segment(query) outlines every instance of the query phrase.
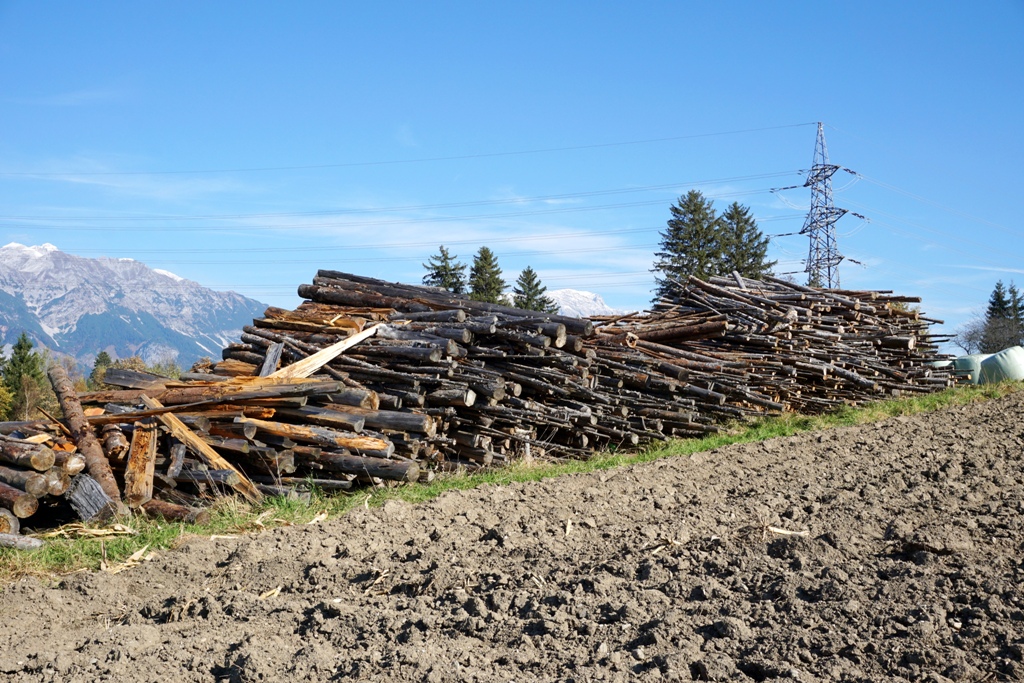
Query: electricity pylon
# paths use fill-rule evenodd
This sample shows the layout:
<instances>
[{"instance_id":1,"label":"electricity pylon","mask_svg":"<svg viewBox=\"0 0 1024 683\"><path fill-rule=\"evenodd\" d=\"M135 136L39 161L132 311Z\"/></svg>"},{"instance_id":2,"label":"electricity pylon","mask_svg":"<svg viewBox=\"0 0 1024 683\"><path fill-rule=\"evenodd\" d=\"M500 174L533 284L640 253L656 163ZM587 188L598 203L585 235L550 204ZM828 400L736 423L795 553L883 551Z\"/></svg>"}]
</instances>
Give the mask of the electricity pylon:
<instances>
[{"instance_id":1,"label":"electricity pylon","mask_svg":"<svg viewBox=\"0 0 1024 683\"><path fill-rule=\"evenodd\" d=\"M825 142L822 123L818 121L816 142L813 163L804 185L811 188L811 206L803 227L799 233L808 235L810 242L809 253L805 269L808 274L808 285L836 290L840 286L838 265L844 258L838 251L835 224L848 211L834 206L831 178L840 167L829 163L827 148Z\"/></svg>"}]
</instances>

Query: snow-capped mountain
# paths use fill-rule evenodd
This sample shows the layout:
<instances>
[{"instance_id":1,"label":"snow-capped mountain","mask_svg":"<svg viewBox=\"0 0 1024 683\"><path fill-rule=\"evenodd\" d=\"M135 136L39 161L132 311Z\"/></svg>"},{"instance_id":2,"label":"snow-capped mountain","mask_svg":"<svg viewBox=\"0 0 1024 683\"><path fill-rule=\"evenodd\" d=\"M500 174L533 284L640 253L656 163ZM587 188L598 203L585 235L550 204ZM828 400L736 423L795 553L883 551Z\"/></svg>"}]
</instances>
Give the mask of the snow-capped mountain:
<instances>
[{"instance_id":1,"label":"snow-capped mountain","mask_svg":"<svg viewBox=\"0 0 1024 683\"><path fill-rule=\"evenodd\" d=\"M559 307L559 314L568 316L581 317L612 315L629 312L612 308L605 303L601 296L595 293L570 289L561 289L546 292L545 295L554 301Z\"/></svg>"},{"instance_id":2,"label":"snow-capped mountain","mask_svg":"<svg viewBox=\"0 0 1024 683\"><path fill-rule=\"evenodd\" d=\"M13 343L23 330L41 345L90 365L98 352L105 349L113 358L140 355L148 362L173 360L185 368L201 356L219 357L219 350L239 337L242 326L261 316L267 305L235 293L214 291L167 271L152 269L134 259L86 258L64 253L50 243L32 247L12 242L0 248L0 344Z\"/></svg>"}]
</instances>

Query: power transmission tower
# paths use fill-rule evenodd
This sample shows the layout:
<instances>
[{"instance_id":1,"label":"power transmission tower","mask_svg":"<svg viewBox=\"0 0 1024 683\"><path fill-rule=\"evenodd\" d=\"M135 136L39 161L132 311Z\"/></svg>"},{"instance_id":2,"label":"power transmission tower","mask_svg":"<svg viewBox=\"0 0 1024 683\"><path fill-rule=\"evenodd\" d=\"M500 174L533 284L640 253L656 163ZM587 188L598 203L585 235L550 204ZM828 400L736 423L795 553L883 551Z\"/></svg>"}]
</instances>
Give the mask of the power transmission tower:
<instances>
[{"instance_id":1,"label":"power transmission tower","mask_svg":"<svg viewBox=\"0 0 1024 683\"><path fill-rule=\"evenodd\" d=\"M834 207L831 177L841 168L829 162L823 130L823 123L818 122L813 164L808 174L804 187L811 187L811 206L800 234L808 235L810 242L809 253L805 269L808 274L808 284L812 286L835 289L840 287L838 265L844 258L838 251L835 224L848 210Z\"/></svg>"}]
</instances>

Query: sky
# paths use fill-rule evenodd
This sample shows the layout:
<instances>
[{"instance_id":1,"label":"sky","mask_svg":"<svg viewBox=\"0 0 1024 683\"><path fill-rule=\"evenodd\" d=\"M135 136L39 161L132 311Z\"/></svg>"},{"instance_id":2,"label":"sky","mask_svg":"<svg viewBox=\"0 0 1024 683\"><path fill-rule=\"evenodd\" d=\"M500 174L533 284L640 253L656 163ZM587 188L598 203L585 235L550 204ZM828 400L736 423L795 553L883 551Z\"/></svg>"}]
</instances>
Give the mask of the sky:
<instances>
[{"instance_id":1,"label":"sky","mask_svg":"<svg viewBox=\"0 0 1024 683\"><path fill-rule=\"evenodd\" d=\"M378 2L0 2L0 243L51 244L72 254L136 259L201 283L291 309L300 303L295 289L323 268L415 284L424 276L423 263L443 245L467 264L482 245L494 250L509 284L529 264L548 288L595 291L616 309L641 310L651 301L654 256L673 201L696 188L723 210L734 200L750 208L770 242L776 270L802 281L809 240L800 234L811 196L801 185L813 159L817 122L822 122L831 162L845 168L834 177L835 205L852 211L837 223L842 288L889 290L922 297L924 311L953 329L983 311L996 280L1024 282L1024 233L1018 205L1024 180L1024 0L873 2Z\"/></svg>"}]
</instances>

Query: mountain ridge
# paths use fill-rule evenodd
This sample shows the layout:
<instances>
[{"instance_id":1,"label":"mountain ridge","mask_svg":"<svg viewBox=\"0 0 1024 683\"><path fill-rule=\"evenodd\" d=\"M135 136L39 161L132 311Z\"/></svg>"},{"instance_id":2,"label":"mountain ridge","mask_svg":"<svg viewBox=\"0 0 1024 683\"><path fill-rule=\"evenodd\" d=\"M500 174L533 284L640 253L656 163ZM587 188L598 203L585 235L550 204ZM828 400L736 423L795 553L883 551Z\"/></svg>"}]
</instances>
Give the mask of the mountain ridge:
<instances>
[{"instance_id":1,"label":"mountain ridge","mask_svg":"<svg viewBox=\"0 0 1024 683\"><path fill-rule=\"evenodd\" d=\"M74 357L79 363L87 366L102 349L115 358L139 354L147 363L171 360L185 367L203 356L216 356L224 345L239 338L242 326L261 316L267 305L231 291L221 293L165 270L153 269L134 259L101 257L87 258L63 252L51 244L28 246L13 242L0 248L0 344L10 344L24 331L43 347Z\"/></svg>"}]
</instances>

